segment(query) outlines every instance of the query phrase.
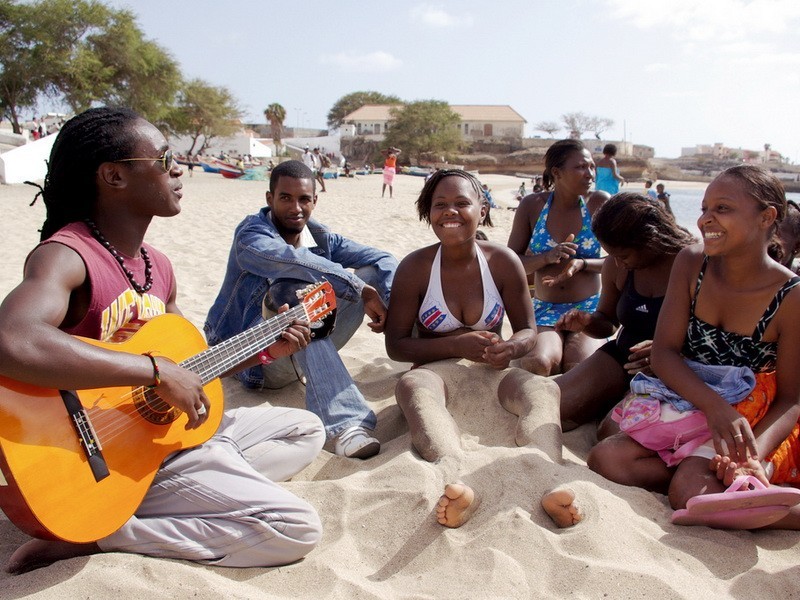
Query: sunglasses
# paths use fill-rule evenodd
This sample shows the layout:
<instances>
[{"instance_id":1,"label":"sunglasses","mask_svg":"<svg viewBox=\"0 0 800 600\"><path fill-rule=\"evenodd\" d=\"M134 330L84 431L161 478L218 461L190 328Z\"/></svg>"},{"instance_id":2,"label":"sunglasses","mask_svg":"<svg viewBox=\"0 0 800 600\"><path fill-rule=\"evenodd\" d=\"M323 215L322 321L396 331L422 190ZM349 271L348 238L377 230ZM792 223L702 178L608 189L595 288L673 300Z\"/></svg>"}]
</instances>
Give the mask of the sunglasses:
<instances>
[{"instance_id":1,"label":"sunglasses","mask_svg":"<svg viewBox=\"0 0 800 600\"><path fill-rule=\"evenodd\" d=\"M120 159L113 162L146 161L156 161L160 162L165 172L171 171L175 164L173 153L171 149L169 149L161 156L157 158L136 158Z\"/></svg>"}]
</instances>

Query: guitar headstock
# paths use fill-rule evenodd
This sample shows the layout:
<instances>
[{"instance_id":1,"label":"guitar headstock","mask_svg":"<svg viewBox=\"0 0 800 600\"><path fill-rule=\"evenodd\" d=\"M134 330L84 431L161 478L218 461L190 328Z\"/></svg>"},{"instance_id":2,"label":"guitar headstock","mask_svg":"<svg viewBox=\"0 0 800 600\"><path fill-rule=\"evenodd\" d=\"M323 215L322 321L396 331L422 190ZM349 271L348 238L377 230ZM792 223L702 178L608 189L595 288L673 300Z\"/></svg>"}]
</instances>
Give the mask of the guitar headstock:
<instances>
[{"instance_id":1,"label":"guitar headstock","mask_svg":"<svg viewBox=\"0 0 800 600\"><path fill-rule=\"evenodd\" d=\"M334 291L331 285L327 280L323 282L312 284L302 289L297 291L298 298L300 299L308 318L309 324L323 319L334 311L336 307L336 299Z\"/></svg>"}]
</instances>

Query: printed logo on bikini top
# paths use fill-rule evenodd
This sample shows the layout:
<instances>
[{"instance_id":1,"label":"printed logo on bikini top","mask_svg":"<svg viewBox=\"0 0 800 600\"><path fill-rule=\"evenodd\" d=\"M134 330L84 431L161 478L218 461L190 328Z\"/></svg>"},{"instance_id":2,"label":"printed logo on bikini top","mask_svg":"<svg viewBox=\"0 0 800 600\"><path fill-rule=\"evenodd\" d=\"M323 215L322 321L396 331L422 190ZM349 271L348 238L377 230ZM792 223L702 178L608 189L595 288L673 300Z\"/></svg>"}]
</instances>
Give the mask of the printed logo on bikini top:
<instances>
[{"instance_id":1,"label":"printed logo on bikini top","mask_svg":"<svg viewBox=\"0 0 800 600\"><path fill-rule=\"evenodd\" d=\"M421 320L421 322L425 328L431 331L435 330L445 319L447 315L440 310L435 304L433 307L423 313Z\"/></svg>"},{"instance_id":2,"label":"printed logo on bikini top","mask_svg":"<svg viewBox=\"0 0 800 600\"><path fill-rule=\"evenodd\" d=\"M165 304L159 297L149 294L138 294L128 288L116 298L102 313L100 339L109 342L121 342L131 337L141 326L145 322L153 317L166 312Z\"/></svg>"},{"instance_id":3,"label":"printed logo on bikini top","mask_svg":"<svg viewBox=\"0 0 800 600\"><path fill-rule=\"evenodd\" d=\"M635 310L639 312L648 313L649 313L649 311L646 304L645 304L638 306Z\"/></svg>"}]
</instances>

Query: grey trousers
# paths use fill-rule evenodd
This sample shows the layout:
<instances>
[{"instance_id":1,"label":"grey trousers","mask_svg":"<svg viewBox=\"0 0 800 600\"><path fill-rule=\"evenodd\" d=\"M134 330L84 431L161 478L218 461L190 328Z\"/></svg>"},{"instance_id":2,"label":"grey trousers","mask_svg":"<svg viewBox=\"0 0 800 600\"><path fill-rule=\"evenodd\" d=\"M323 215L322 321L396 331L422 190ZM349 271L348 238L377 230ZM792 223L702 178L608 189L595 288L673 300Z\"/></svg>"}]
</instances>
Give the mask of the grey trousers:
<instances>
[{"instance_id":1,"label":"grey trousers","mask_svg":"<svg viewBox=\"0 0 800 600\"><path fill-rule=\"evenodd\" d=\"M128 552L160 557L183 559L230 567L263 567L283 565L300 559L313 549L321 537L321 523L315 510L307 503L273 482L287 479L311 463L325 443L325 433L319 418L308 411L281 407L259 407L226 410L218 432L204 445L172 455L163 463L137 512L119 531L97 542L102 550Z\"/></svg>"}]
</instances>

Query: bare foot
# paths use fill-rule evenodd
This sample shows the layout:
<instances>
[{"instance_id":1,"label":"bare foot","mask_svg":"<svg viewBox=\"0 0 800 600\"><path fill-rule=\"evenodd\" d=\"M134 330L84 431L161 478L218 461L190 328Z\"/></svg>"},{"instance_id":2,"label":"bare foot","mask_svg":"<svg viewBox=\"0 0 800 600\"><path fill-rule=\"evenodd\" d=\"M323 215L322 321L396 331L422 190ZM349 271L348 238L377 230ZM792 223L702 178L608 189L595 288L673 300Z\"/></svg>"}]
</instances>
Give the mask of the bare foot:
<instances>
[{"instance_id":1,"label":"bare foot","mask_svg":"<svg viewBox=\"0 0 800 600\"><path fill-rule=\"evenodd\" d=\"M456 528L464 524L472 515L476 507L474 491L467 485L460 483L446 485L444 493L440 498L437 505L436 510L437 521L442 525L447 527Z\"/></svg>"},{"instance_id":2,"label":"bare foot","mask_svg":"<svg viewBox=\"0 0 800 600\"><path fill-rule=\"evenodd\" d=\"M61 560L98 553L102 551L96 543L78 544L62 541L55 541L36 539L32 539L21 546L13 553L6 566L6 572L13 574L20 574L44 567Z\"/></svg>"},{"instance_id":3,"label":"bare foot","mask_svg":"<svg viewBox=\"0 0 800 600\"><path fill-rule=\"evenodd\" d=\"M575 500L575 493L571 488L565 487L559 487L547 493L542 497L541 504L544 509L558 527L563 528L573 526L582 520L583 516L579 509Z\"/></svg>"}]
</instances>

